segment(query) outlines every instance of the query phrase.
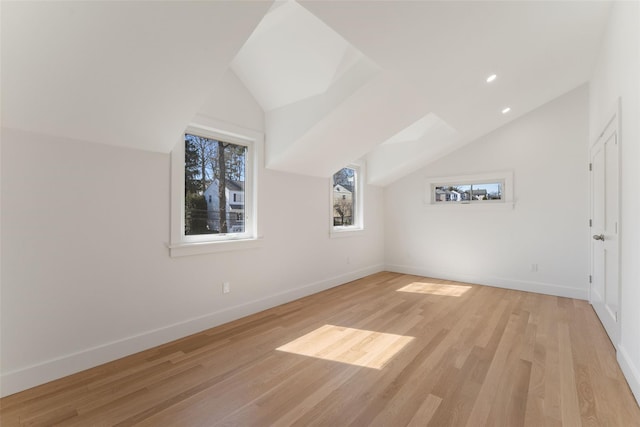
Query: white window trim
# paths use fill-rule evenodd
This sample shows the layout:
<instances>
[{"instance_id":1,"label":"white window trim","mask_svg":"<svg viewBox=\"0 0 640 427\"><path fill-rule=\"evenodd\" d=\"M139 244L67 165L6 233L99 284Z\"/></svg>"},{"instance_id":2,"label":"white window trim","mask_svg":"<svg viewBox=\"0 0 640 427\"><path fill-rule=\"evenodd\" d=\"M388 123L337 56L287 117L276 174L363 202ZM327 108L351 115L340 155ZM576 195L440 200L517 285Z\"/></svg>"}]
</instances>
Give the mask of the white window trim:
<instances>
[{"instance_id":1,"label":"white window trim","mask_svg":"<svg viewBox=\"0 0 640 427\"><path fill-rule=\"evenodd\" d=\"M356 211L355 213L356 223L349 226L333 226L333 174L329 179L329 220L330 230L329 234L330 238L339 238L361 236L364 230L364 200L365 166L365 162L357 162L343 166L357 170L356 177Z\"/></svg>"},{"instance_id":2,"label":"white window trim","mask_svg":"<svg viewBox=\"0 0 640 427\"><path fill-rule=\"evenodd\" d=\"M258 180L258 159L262 158L264 137L261 133L203 116L197 116L184 133L192 133L218 140L247 146L247 166L245 182L250 184L250 194L245 193L245 232L241 233L187 236L184 233L184 168L185 144L183 135L171 154L171 237L169 247L171 257L175 257L250 249L260 247L262 243L262 238L258 236L258 215L257 202Z\"/></svg>"},{"instance_id":3,"label":"white window trim","mask_svg":"<svg viewBox=\"0 0 640 427\"><path fill-rule=\"evenodd\" d=\"M474 210L493 210L512 209L515 207L513 179L513 170L507 170L505 171L499 171L468 175L464 175L440 177L428 177L425 184L424 197L423 203L426 208L441 209ZM486 183L489 182L503 182L503 200L469 202L467 203L437 203L434 199L434 188L438 186L443 186L466 183Z\"/></svg>"}]
</instances>

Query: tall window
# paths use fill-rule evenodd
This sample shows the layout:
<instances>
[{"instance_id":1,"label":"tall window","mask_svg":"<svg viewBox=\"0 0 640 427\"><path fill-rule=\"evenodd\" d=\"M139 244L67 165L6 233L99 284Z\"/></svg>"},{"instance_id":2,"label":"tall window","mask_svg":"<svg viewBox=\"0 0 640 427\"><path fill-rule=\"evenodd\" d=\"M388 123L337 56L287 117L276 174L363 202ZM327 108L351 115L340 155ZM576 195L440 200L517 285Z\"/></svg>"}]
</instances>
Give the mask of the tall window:
<instances>
[{"instance_id":1,"label":"tall window","mask_svg":"<svg viewBox=\"0 0 640 427\"><path fill-rule=\"evenodd\" d=\"M334 231L349 230L358 229L362 228L362 199L360 178L360 168L356 166L350 166L341 169L332 176L332 223Z\"/></svg>"},{"instance_id":2,"label":"tall window","mask_svg":"<svg viewBox=\"0 0 640 427\"><path fill-rule=\"evenodd\" d=\"M190 126L172 153L172 186L171 241L169 245L171 256L181 256L257 247L260 243L257 234L257 214L254 186L257 171L254 158L262 153L263 135L256 132L226 124L221 124L212 119L197 116L198 125Z\"/></svg>"},{"instance_id":3,"label":"tall window","mask_svg":"<svg viewBox=\"0 0 640 427\"><path fill-rule=\"evenodd\" d=\"M184 235L241 233L245 232L245 225L243 220L239 219L243 216L245 209L244 203L238 200L238 194L244 194L246 173L247 147L191 133L185 133L185 162Z\"/></svg>"}]
</instances>

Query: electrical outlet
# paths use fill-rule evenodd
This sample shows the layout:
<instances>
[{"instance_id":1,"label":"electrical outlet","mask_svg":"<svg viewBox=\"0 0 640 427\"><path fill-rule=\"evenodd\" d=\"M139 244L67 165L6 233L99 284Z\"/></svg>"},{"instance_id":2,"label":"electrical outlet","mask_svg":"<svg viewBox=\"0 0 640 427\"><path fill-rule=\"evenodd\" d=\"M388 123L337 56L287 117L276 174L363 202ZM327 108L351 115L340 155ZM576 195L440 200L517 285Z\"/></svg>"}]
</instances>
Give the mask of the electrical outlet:
<instances>
[{"instance_id":1,"label":"electrical outlet","mask_svg":"<svg viewBox=\"0 0 640 427\"><path fill-rule=\"evenodd\" d=\"M228 282L223 282L222 287L222 292L225 293L225 294L230 292L230 283Z\"/></svg>"},{"instance_id":2,"label":"electrical outlet","mask_svg":"<svg viewBox=\"0 0 640 427\"><path fill-rule=\"evenodd\" d=\"M537 272L538 270L538 265L537 263L533 263L532 265L531 263L531 272Z\"/></svg>"},{"instance_id":3,"label":"electrical outlet","mask_svg":"<svg viewBox=\"0 0 640 427\"><path fill-rule=\"evenodd\" d=\"M346 257L346 264L350 264L350 257Z\"/></svg>"}]
</instances>

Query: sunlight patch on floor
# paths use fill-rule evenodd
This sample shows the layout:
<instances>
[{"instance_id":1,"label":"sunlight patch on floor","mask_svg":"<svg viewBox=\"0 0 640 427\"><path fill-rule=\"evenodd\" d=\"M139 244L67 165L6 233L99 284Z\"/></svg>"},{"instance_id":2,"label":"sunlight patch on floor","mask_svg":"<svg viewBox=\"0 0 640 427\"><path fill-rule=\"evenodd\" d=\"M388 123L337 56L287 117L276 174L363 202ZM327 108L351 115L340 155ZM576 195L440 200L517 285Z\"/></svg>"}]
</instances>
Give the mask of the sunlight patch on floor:
<instances>
[{"instance_id":1,"label":"sunlight patch on floor","mask_svg":"<svg viewBox=\"0 0 640 427\"><path fill-rule=\"evenodd\" d=\"M415 282L397 290L400 292L407 292L416 293L459 297L471 289L471 286L444 284L425 282Z\"/></svg>"},{"instance_id":2,"label":"sunlight patch on floor","mask_svg":"<svg viewBox=\"0 0 640 427\"><path fill-rule=\"evenodd\" d=\"M290 353L328 360L381 370L402 348L414 339L413 337L345 327L327 324L276 349L277 350Z\"/></svg>"}]
</instances>

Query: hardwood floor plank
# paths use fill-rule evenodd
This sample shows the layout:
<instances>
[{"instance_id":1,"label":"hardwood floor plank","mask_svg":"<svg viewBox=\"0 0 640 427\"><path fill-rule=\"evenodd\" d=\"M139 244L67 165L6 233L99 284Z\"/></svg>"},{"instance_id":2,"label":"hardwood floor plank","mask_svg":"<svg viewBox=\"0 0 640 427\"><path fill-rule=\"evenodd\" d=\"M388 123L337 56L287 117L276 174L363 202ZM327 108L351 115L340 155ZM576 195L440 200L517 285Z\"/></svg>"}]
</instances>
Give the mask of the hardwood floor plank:
<instances>
[{"instance_id":1,"label":"hardwood floor plank","mask_svg":"<svg viewBox=\"0 0 640 427\"><path fill-rule=\"evenodd\" d=\"M493 403L486 419L487 425L523 425L524 419L530 372L531 363L520 358L525 341L524 332L529 320L529 313L517 310L513 311L503 338L508 338L512 332L512 339L502 339L496 355L504 353L505 358L496 359L503 363L503 368L498 371L493 371L489 374L496 374L497 386L493 393ZM527 373L523 379L523 372Z\"/></svg>"},{"instance_id":2,"label":"hardwood floor plank","mask_svg":"<svg viewBox=\"0 0 640 427\"><path fill-rule=\"evenodd\" d=\"M615 352L591 306L583 301L402 274L383 272L202 332L0 400L0 424L4 426L282 426L494 426L640 426L640 411L616 362Z\"/></svg>"},{"instance_id":3,"label":"hardwood floor plank","mask_svg":"<svg viewBox=\"0 0 640 427\"><path fill-rule=\"evenodd\" d=\"M503 407L494 405L496 392L501 390L501 380L508 371L506 370L510 352L513 350L513 345L518 342L519 334L518 327L520 316L512 310L508 315L508 319L503 331L499 334L500 340L496 349L493 355L493 359L490 366L472 410L467 426L485 425L492 409L498 410Z\"/></svg>"},{"instance_id":4,"label":"hardwood floor plank","mask_svg":"<svg viewBox=\"0 0 640 427\"><path fill-rule=\"evenodd\" d=\"M581 416L578 401L572 350L569 345L560 345L559 360L562 409L562 419L563 425L570 426L574 425L579 426ZM568 324L562 321L558 325L558 338L561 343L570 343L571 341Z\"/></svg>"},{"instance_id":5,"label":"hardwood floor plank","mask_svg":"<svg viewBox=\"0 0 640 427\"><path fill-rule=\"evenodd\" d=\"M457 313L457 320L451 319L449 324L453 323L451 330L447 330L443 340L433 351L417 360L419 363L411 375L405 374L407 378L397 387L392 388L393 393L383 393L381 401L377 402L375 409L371 406L353 423L359 425L367 425L371 423L388 424L392 421L402 423L401 419L406 418L410 410L406 406L416 405L414 393L429 389L447 372L456 353L453 347L465 330L469 332L467 325L474 315L472 309Z\"/></svg>"},{"instance_id":6,"label":"hardwood floor plank","mask_svg":"<svg viewBox=\"0 0 640 427\"><path fill-rule=\"evenodd\" d=\"M407 425L409 427L417 427L424 426L429 424L434 414L442 401L442 399L430 393L420 406L412 418Z\"/></svg>"}]
</instances>

